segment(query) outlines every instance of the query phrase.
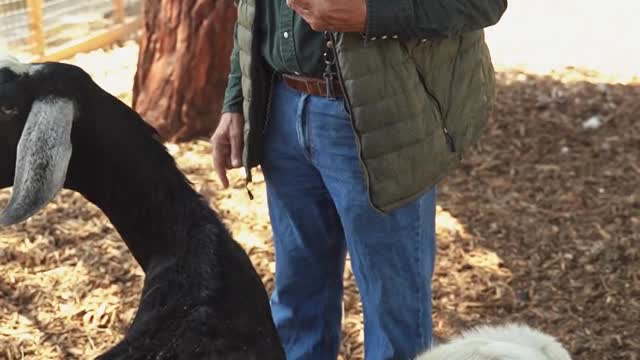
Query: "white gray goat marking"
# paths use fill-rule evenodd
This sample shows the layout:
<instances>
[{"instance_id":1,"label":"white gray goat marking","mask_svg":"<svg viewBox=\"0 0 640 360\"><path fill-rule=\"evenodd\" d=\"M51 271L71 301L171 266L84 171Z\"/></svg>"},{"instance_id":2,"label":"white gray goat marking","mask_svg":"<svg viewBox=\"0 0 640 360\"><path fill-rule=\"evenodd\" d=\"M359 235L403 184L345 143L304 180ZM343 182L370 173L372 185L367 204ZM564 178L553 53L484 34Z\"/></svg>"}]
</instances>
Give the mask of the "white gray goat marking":
<instances>
[{"instance_id":1,"label":"white gray goat marking","mask_svg":"<svg viewBox=\"0 0 640 360\"><path fill-rule=\"evenodd\" d=\"M12 196L7 207L0 215L0 225L4 225L16 223L29 217L50 202L63 187L66 178L66 174L72 151L71 144L71 131L73 120L75 116L75 106L72 100L52 97L34 102L18 145L17 151L16 174Z\"/></svg>"},{"instance_id":2,"label":"white gray goat marking","mask_svg":"<svg viewBox=\"0 0 640 360\"><path fill-rule=\"evenodd\" d=\"M22 63L14 57L0 50L0 69L6 68L19 75L26 74L31 71L31 66L28 64Z\"/></svg>"}]
</instances>

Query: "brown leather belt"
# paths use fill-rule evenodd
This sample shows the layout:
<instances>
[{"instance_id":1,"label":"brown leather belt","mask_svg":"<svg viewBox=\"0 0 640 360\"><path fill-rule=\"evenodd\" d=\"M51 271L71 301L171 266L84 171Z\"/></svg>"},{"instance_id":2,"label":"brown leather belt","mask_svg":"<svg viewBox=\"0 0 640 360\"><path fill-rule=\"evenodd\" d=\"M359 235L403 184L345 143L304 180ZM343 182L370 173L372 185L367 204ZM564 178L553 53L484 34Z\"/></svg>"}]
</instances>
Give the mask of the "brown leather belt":
<instances>
[{"instance_id":1,"label":"brown leather belt","mask_svg":"<svg viewBox=\"0 0 640 360\"><path fill-rule=\"evenodd\" d=\"M327 97L327 84L325 80L321 78L306 77L288 74L281 74L283 80L287 86L294 90L315 96ZM340 98L344 96L340 85L337 79L334 81L335 97Z\"/></svg>"}]
</instances>

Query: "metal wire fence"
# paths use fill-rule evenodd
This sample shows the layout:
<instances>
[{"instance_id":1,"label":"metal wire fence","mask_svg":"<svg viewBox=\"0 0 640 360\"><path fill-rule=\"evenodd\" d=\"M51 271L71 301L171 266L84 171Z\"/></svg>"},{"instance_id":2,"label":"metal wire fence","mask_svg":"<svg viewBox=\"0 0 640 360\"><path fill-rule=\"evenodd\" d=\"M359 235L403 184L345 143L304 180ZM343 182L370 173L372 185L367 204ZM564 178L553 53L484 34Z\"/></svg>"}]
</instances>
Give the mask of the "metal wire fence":
<instances>
[{"instance_id":1,"label":"metal wire fence","mask_svg":"<svg viewBox=\"0 0 640 360\"><path fill-rule=\"evenodd\" d=\"M140 24L141 6L142 0L0 0L0 47L5 47L13 53L23 54L43 60L68 56L75 52L90 48L100 47L130 33L135 32Z\"/></svg>"},{"instance_id":2,"label":"metal wire fence","mask_svg":"<svg viewBox=\"0 0 640 360\"><path fill-rule=\"evenodd\" d=\"M0 36L4 41L6 46L12 49L21 50L25 50L28 45L29 29L29 25L26 5L24 0L0 0Z\"/></svg>"}]
</instances>

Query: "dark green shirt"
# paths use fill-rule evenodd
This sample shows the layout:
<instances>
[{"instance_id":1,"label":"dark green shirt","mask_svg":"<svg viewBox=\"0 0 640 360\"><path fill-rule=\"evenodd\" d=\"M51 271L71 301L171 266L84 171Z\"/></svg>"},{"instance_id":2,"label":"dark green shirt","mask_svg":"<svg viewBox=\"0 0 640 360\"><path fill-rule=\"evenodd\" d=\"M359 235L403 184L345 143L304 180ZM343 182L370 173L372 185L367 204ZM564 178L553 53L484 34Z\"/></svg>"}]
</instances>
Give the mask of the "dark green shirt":
<instances>
[{"instance_id":1,"label":"dark green shirt","mask_svg":"<svg viewBox=\"0 0 640 360\"><path fill-rule=\"evenodd\" d=\"M312 30L305 20L287 6L286 0L274 0L266 1L262 0L259 6L264 6L263 13L267 20L262 22L263 40L262 55L271 68L279 72L315 76L321 76L324 68L324 63L322 58L324 42L322 34Z\"/></svg>"},{"instance_id":2,"label":"dark green shirt","mask_svg":"<svg viewBox=\"0 0 640 360\"><path fill-rule=\"evenodd\" d=\"M263 6L262 12L266 19L260 23L263 34L262 55L266 63L274 70L278 72L310 76L321 76L324 69L323 55L324 51L324 40L322 34L314 31L301 17L288 7L285 0L264 0L259 2L259 6ZM231 73L225 96L223 112L242 112L242 101L241 80L239 76L238 52L234 50L231 61Z\"/></svg>"}]
</instances>

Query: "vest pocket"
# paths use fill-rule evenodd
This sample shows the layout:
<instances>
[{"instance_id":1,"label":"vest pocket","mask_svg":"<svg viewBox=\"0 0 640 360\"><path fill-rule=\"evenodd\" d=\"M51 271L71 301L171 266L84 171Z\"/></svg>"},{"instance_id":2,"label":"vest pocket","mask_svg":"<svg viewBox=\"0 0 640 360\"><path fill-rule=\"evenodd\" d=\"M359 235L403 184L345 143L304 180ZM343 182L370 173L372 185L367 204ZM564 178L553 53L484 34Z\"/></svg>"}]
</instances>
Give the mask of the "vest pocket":
<instances>
[{"instance_id":1,"label":"vest pocket","mask_svg":"<svg viewBox=\"0 0 640 360\"><path fill-rule=\"evenodd\" d=\"M416 75L427 98L432 101L436 108L437 116L442 133L443 136L449 148L450 152L455 153L457 150L455 139L451 134L446 124L447 109L445 109L441 100L431 88L427 82L426 77L418 63L415 55L415 51L424 52L429 52L432 42L428 41L412 40L411 41L401 42L401 47L414 66ZM423 59L425 54L420 54Z\"/></svg>"}]
</instances>

